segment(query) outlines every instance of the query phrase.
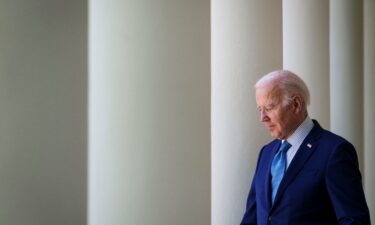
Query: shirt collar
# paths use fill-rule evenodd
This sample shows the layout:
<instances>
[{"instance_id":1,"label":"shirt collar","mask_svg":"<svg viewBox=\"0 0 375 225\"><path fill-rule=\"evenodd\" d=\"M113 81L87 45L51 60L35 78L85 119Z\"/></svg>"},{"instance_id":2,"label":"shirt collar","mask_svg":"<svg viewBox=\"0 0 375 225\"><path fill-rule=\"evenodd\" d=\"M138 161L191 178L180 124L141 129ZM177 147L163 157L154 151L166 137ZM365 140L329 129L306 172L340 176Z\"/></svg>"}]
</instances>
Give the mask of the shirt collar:
<instances>
[{"instance_id":1,"label":"shirt collar","mask_svg":"<svg viewBox=\"0 0 375 225\"><path fill-rule=\"evenodd\" d=\"M308 115L305 119L299 126L295 131L287 140L292 146L300 146L305 138L306 138L308 134L312 129L314 125L313 121L312 120Z\"/></svg>"}]
</instances>

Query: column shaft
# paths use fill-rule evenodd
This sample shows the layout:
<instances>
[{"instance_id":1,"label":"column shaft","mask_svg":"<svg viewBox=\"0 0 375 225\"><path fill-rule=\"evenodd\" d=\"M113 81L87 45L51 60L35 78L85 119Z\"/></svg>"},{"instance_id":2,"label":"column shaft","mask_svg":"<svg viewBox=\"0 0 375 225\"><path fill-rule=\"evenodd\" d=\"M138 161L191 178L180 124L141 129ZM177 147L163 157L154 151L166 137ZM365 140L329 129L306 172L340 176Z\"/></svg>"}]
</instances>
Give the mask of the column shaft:
<instances>
[{"instance_id":1,"label":"column shaft","mask_svg":"<svg viewBox=\"0 0 375 225\"><path fill-rule=\"evenodd\" d=\"M0 127L0 224L57 225L86 225L86 168L87 98L87 2L82 0L35 0L23 1L1 0L0 5Z\"/></svg>"},{"instance_id":2,"label":"column shaft","mask_svg":"<svg viewBox=\"0 0 375 225\"><path fill-rule=\"evenodd\" d=\"M309 88L311 96L311 105L309 108L309 113L312 118L317 119L322 126L329 129L329 114L330 110L329 99L329 12L329 1L323 0L307 0L303 1L295 0L283 0L283 67L293 71L302 77Z\"/></svg>"},{"instance_id":3,"label":"column shaft","mask_svg":"<svg viewBox=\"0 0 375 225\"><path fill-rule=\"evenodd\" d=\"M353 143L356 147L360 163L362 170L363 160L363 61L362 18L362 1L353 1L331 0L330 3L330 60L331 66L330 70L331 76L330 84L331 118L331 130L341 135Z\"/></svg>"},{"instance_id":4,"label":"column shaft","mask_svg":"<svg viewBox=\"0 0 375 225\"><path fill-rule=\"evenodd\" d=\"M212 5L211 29L212 35L212 93L212 124L211 128L212 132L212 225L228 225L239 224L245 209L246 201L260 148L271 138L263 127L259 120L260 116L256 108L254 84L261 76L271 71L282 67L282 44L281 1L276 0L268 1L235 1L213 0Z\"/></svg>"},{"instance_id":5,"label":"column shaft","mask_svg":"<svg viewBox=\"0 0 375 225\"><path fill-rule=\"evenodd\" d=\"M89 225L142 225L146 224L159 225L210 225L210 5L209 0L189 1L163 1L127 0L123 1L109 0L91 0L89 10L90 14L89 21L90 27L89 40L90 55L89 68L90 72L89 99Z\"/></svg>"},{"instance_id":6,"label":"column shaft","mask_svg":"<svg viewBox=\"0 0 375 225\"><path fill-rule=\"evenodd\" d=\"M375 132L375 103L374 99L375 93L375 25L375 1L369 0L365 0L364 3L364 181L367 200L370 210L372 220L375 220L375 170L375 164L373 161L375 158L375 150L374 152L375 140L374 136Z\"/></svg>"}]
</instances>

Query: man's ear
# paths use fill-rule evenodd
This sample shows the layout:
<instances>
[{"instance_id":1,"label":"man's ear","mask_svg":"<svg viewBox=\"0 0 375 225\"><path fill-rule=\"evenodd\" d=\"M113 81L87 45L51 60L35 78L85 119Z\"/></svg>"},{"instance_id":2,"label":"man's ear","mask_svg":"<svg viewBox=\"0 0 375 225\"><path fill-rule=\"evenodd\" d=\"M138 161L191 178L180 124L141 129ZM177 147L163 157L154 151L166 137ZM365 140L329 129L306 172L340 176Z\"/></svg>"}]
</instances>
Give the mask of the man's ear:
<instances>
[{"instance_id":1,"label":"man's ear","mask_svg":"<svg viewBox=\"0 0 375 225\"><path fill-rule=\"evenodd\" d=\"M302 111L303 107L303 103L302 98L298 95L297 95L293 97L293 108L295 113L300 113Z\"/></svg>"}]
</instances>

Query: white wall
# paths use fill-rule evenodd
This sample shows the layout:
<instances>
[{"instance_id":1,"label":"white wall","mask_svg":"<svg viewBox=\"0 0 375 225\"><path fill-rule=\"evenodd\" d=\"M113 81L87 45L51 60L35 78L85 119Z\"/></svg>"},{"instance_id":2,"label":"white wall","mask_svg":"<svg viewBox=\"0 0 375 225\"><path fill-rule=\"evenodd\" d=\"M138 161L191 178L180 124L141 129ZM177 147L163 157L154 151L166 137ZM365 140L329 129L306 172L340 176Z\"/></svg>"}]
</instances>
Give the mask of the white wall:
<instances>
[{"instance_id":1,"label":"white wall","mask_svg":"<svg viewBox=\"0 0 375 225\"><path fill-rule=\"evenodd\" d=\"M211 9L212 15L211 19L212 47L211 55L212 59L212 89L211 93L212 103L211 113L212 117L212 124L211 128L212 136L212 207L211 212L213 225L228 225L239 224L245 211L246 201L260 148L271 139L269 135L259 120L260 116L256 107L253 85L262 75L282 67L282 14L281 1L277 0L267 1L260 0L254 1L236 1L213 0Z\"/></svg>"},{"instance_id":2,"label":"white wall","mask_svg":"<svg viewBox=\"0 0 375 225\"><path fill-rule=\"evenodd\" d=\"M90 225L142 225L146 224L159 225L210 225L210 4L209 0L196 0L158 1L136 0L114 1L91 0L89 10L89 74L89 212L88 217Z\"/></svg>"},{"instance_id":3,"label":"white wall","mask_svg":"<svg viewBox=\"0 0 375 225\"><path fill-rule=\"evenodd\" d=\"M64 1L52 0L1 0L0 8L0 137L0 225L17 225L21 224L36 225L81 225L86 223L86 78L86 42L87 30L85 1L69 0Z\"/></svg>"}]
</instances>

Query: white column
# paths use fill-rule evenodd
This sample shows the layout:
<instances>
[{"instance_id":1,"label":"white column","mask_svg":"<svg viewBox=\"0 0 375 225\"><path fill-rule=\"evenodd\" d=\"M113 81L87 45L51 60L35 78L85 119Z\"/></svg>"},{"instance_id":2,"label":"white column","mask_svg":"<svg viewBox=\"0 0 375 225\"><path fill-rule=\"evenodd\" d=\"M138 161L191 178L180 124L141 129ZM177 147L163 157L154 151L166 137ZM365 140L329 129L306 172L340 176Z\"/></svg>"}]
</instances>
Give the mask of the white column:
<instances>
[{"instance_id":1,"label":"white column","mask_svg":"<svg viewBox=\"0 0 375 225\"><path fill-rule=\"evenodd\" d=\"M87 24L86 1L69 0L65 1L51 0L31 0L23 1L1 0L0 6L0 150L0 224L9 225L13 224L44 225L86 225L86 156L86 142L87 118L86 113L87 97Z\"/></svg>"},{"instance_id":2,"label":"white column","mask_svg":"<svg viewBox=\"0 0 375 225\"><path fill-rule=\"evenodd\" d=\"M260 148L271 138L259 121L259 114L256 108L254 89L255 82L263 75L271 71L282 67L282 42L281 1L277 0L267 1L260 0L254 1L239 1L213 0L211 9L212 59L212 109L211 113L212 119L212 225L228 225L239 224L245 209L246 201Z\"/></svg>"},{"instance_id":3,"label":"white column","mask_svg":"<svg viewBox=\"0 0 375 225\"><path fill-rule=\"evenodd\" d=\"M347 139L354 144L358 153L361 169L363 164L363 56L362 25L363 27L362 12L362 1L356 1L330 0L330 58L331 66L330 70L331 76L330 84L331 96L331 129Z\"/></svg>"},{"instance_id":4,"label":"white column","mask_svg":"<svg viewBox=\"0 0 375 225\"><path fill-rule=\"evenodd\" d=\"M283 0L283 67L292 71L301 76L309 88L311 96L311 104L309 108L310 117L318 120L321 125L329 130L329 114L330 110L329 97L329 1L325 0Z\"/></svg>"},{"instance_id":5,"label":"white column","mask_svg":"<svg viewBox=\"0 0 375 225\"><path fill-rule=\"evenodd\" d=\"M364 179L366 198L367 196L367 202L369 206L372 220L375 220L375 170L375 162L374 164L375 154L374 148L375 144L375 140L374 136L375 132L375 103L374 99L375 93L375 25L375 1L369 0L365 0L364 3Z\"/></svg>"},{"instance_id":6,"label":"white column","mask_svg":"<svg viewBox=\"0 0 375 225\"><path fill-rule=\"evenodd\" d=\"M146 224L159 225L210 225L210 5L209 0L184 1L110 0L91 0L89 6L89 141L89 202L88 219L90 225L142 225Z\"/></svg>"}]
</instances>

